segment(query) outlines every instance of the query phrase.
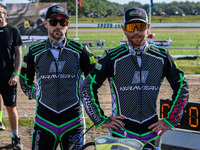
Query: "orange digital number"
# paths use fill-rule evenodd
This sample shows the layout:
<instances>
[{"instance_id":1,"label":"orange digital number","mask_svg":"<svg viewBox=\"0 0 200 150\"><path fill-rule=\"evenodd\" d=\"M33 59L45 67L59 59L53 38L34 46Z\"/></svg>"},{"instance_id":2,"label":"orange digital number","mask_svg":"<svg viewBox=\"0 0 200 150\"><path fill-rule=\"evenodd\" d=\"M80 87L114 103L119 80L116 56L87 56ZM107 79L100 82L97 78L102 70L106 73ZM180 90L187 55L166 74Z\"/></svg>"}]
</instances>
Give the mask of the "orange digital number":
<instances>
[{"instance_id":1,"label":"orange digital number","mask_svg":"<svg viewBox=\"0 0 200 150\"><path fill-rule=\"evenodd\" d=\"M190 107L189 110L189 124L190 126L195 128L198 127L199 120L198 119L199 115L199 111L197 107ZM195 115L196 119L196 124L192 124L192 120L191 115L192 110L196 110L196 117Z\"/></svg>"},{"instance_id":2,"label":"orange digital number","mask_svg":"<svg viewBox=\"0 0 200 150\"><path fill-rule=\"evenodd\" d=\"M170 105L168 104L162 104L162 111L161 118L164 118L164 107L166 107L170 108Z\"/></svg>"}]
</instances>

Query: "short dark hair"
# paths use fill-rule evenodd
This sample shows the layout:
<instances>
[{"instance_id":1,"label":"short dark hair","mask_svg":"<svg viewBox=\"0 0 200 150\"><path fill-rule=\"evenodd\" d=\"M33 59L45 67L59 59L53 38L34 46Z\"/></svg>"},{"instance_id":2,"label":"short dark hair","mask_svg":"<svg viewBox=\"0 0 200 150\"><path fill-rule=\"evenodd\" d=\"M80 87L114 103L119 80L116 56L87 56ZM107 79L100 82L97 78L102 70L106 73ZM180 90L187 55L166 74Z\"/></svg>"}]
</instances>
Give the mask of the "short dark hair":
<instances>
[{"instance_id":1,"label":"short dark hair","mask_svg":"<svg viewBox=\"0 0 200 150\"><path fill-rule=\"evenodd\" d=\"M1 3L0 2L0 7L5 9L6 12L7 7Z\"/></svg>"}]
</instances>

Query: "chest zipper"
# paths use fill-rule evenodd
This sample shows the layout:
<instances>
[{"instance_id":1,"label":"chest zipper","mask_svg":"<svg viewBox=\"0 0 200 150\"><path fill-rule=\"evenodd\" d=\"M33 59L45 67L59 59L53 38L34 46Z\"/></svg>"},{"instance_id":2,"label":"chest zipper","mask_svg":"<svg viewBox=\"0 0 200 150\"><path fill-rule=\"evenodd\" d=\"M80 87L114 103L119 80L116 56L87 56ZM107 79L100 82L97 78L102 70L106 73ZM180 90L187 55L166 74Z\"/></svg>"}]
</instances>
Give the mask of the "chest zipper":
<instances>
[{"instance_id":1,"label":"chest zipper","mask_svg":"<svg viewBox=\"0 0 200 150\"><path fill-rule=\"evenodd\" d=\"M142 83L142 61L143 63L142 59L142 55L140 53L141 61L141 66L139 66L140 68L140 90L141 88L140 93L140 119L141 117L142 119L142 114L143 108L142 110L143 105L143 101L141 100L143 100L142 95L143 90L142 87L143 86ZM141 121L143 119L139 120Z\"/></svg>"},{"instance_id":2,"label":"chest zipper","mask_svg":"<svg viewBox=\"0 0 200 150\"><path fill-rule=\"evenodd\" d=\"M54 60L56 68L56 74L58 77L58 69L59 61L58 60Z\"/></svg>"},{"instance_id":3,"label":"chest zipper","mask_svg":"<svg viewBox=\"0 0 200 150\"><path fill-rule=\"evenodd\" d=\"M57 60L55 59L54 59L56 70L56 77L57 75L56 82L57 87L56 90L56 105L58 109L60 107L59 102L59 94L60 96L59 91L60 86L59 81L59 61L60 53ZM59 119L57 120L58 122L59 124ZM58 116L57 118L59 118Z\"/></svg>"}]
</instances>

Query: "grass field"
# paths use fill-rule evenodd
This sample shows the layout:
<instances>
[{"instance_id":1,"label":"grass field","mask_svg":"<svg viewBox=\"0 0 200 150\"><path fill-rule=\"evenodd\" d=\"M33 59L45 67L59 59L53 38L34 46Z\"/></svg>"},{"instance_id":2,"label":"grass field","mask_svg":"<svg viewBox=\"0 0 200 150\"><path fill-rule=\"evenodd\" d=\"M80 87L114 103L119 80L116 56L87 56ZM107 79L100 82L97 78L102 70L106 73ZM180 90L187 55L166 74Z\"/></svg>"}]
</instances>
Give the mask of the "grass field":
<instances>
[{"instance_id":1,"label":"grass field","mask_svg":"<svg viewBox=\"0 0 200 150\"><path fill-rule=\"evenodd\" d=\"M200 15L192 16L194 15L190 15L186 16L172 16L168 17L158 16L152 16L151 18L151 22L154 23L158 23L163 22L161 23L178 22L182 23L187 22L200 22ZM123 18L125 17L121 16L107 16L109 17L101 18L84 17L82 17L78 18L78 22L81 23L121 23L123 22ZM70 18L70 22L73 23L77 22L76 21L76 17L75 16L71 16Z\"/></svg>"},{"instance_id":2,"label":"grass field","mask_svg":"<svg viewBox=\"0 0 200 150\"><path fill-rule=\"evenodd\" d=\"M155 36L157 40L165 39L169 39L169 37L171 38L172 42L172 46L178 46L189 47L193 47L197 45L198 40L200 40L200 32L171 32L165 31L167 32L157 32L156 31ZM114 47L119 45L119 41L124 39L124 35L122 31L120 32L106 32L102 33L98 32L91 32L83 33L79 32L77 36L81 39L90 40L105 40L106 47ZM68 35L69 38L74 38L76 37L76 33L72 32L69 32ZM115 28L112 28L108 30L115 30ZM100 29L95 29L98 30L102 30ZM189 28L184 28L187 29Z\"/></svg>"},{"instance_id":3,"label":"grass field","mask_svg":"<svg viewBox=\"0 0 200 150\"><path fill-rule=\"evenodd\" d=\"M197 43L200 39L200 32L169 32L165 31L167 32L156 32L156 39L158 40L171 38L172 42L172 47L196 47ZM105 47L115 47L119 46L119 40L123 40L124 36L123 32L103 32L105 33L97 32L90 32L84 33L80 32L79 31L78 36L81 40L105 40ZM182 68L185 72L190 74L193 73L200 73L200 68L197 64L197 58L192 58L188 59L177 59L176 61L180 68ZM171 55L197 55L197 49L168 49ZM67 34L68 38L72 39L76 37L76 33L74 32L68 32ZM27 52L29 44L25 47L23 47L23 54ZM102 54L98 54L94 53L94 55L100 55ZM102 49L101 53L105 50L103 49ZM115 30L113 29L108 29L111 30ZM100 29L95 29L98 30Z\"/></svg>"},{"instance_id":4,"label":"grass field","mask_svg":"<svg viewBox=\"0 0 200 150\"><path fill-rule=\"evenodd\" d=\"M156 32L156 39L169 39L169 37L171 38L172 42L172 47L196 47L197 45L198 40L200 40L200 33L198 32ZM78 34L80 39L93 40L105 40L105 47L114 47L119 46L119 41L122 40L123 40L124 34L121 32L114 32L98 33L94 33L88 32L90 33L80 33ZM176 61L180 68L184 68L182 69L187 73L198 73L200 69L200 67L197 66L197 60L196 58L190 59L177 59ZM197 50L195 49L169 49L170 54L173 55L197 55ZM76 37L75 33L68 33L68 37L73 38L75 38Z\"/></svg>"}]
</instances>

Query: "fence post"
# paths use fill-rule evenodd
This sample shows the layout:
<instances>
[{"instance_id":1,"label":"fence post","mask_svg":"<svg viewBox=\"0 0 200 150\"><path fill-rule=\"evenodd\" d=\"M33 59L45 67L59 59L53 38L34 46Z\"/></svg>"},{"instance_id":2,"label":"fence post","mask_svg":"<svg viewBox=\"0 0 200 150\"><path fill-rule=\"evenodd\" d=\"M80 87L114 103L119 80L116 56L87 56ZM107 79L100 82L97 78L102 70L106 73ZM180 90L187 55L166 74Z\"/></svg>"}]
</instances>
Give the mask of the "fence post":
<instances>
[{"instance_id":1,"label":"fence post","mask_svg":"<svg viewBox=\"0 0 200 150\"><path fill-rule=\"evenodd\" d=\"M199 54L199 42L200 40L198 40L197 45L197 67L199 64L198 65Z\"/></svg>"}]
</instances>

